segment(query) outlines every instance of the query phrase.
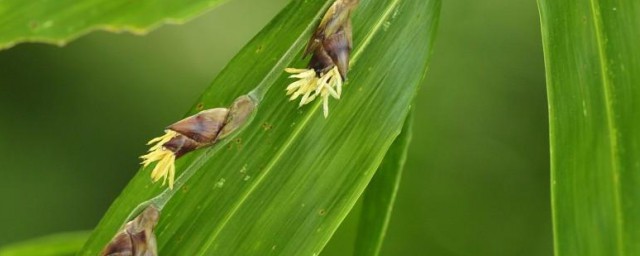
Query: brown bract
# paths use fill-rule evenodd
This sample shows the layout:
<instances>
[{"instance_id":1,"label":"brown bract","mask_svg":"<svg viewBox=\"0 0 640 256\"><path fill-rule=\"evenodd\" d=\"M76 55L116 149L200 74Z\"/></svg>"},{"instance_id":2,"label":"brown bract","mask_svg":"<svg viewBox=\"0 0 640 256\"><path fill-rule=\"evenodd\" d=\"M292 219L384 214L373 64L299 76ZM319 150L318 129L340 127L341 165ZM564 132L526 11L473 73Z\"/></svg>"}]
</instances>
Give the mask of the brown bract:
<instances>
[{"instance_id":1,"label":"brown bract","mask_svg":"<svg viewBox=\"0 0 640 256\"><path fill-rule=\"evenodd\" d=\"M346 78L349 66L349 56L352 49L352 37L351 14L360 1L357 0L337 0L326 12L318 27L312 36L304 52L304 57L312 53L312 57L308 66L309 68L313 68L318 74L323 74L330 70L333 66L337 66L343 80L347 79Z\"/></svg>"},{"instance_id":2,"label":"brown bract","mask_svg":"<svg viewBox=\"0 0 640 256\"><path fill-rule=\"evenodd\" d=\"M153 206L148 206L141 214L131 221L126 224L123 228L105 247L101 254L103 256L157 256L157 245L155 235L153 231L159 219L159 210Z\"/></svg>"},{"instance_id":3,"label":"brown bract","mask_svg":"<svg viewBox=\"0 0 640 256\"><path fill-rule=\"evenodd\" d=\"M181 120L166 128L170 130L175 131L178 135L162 145L174 153L177 158L187 153L196 149L210 145L216 142L219 134L226 122L229 111L227 108L215 108L202 111L194 115Z\"/></svg>"}]
</instances>

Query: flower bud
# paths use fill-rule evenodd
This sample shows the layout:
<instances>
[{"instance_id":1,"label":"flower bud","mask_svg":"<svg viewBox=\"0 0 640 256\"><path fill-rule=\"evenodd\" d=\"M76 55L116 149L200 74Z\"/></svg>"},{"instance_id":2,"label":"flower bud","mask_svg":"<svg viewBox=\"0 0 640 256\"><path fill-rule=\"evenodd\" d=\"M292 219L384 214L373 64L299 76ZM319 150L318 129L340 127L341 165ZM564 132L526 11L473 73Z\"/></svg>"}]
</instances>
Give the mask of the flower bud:
<instances>
[{"instance_id":1,"label":"flower bud","mask_svg":"<svg viewBox=\"0 0 640 256\"><path fill-rule=\"evenodd\" d=\"M155 235L153 231L159 219L159 210L153 206L149 206L139 215L133 220L128 222L119 233L115 235L113 239L106 245L101 254L103 256L118 256L122 255L141 256L157 256L157 245Z\"/></svg>"},{"instance_id":2,"label":"flower bud","mask_svg":"<svg viewBox=\"0 0 640 256\"><path fill-rule=\"evenodd\" d=\"M194 115L179 121L169 126L167 129L175 131L178 135L162 145L164 147L173 152L178 157L196 149L210 145L216 142L219 134L226 122L229 110L225 108L215 108L202 111Z\"/></svg>"}]
</instances>

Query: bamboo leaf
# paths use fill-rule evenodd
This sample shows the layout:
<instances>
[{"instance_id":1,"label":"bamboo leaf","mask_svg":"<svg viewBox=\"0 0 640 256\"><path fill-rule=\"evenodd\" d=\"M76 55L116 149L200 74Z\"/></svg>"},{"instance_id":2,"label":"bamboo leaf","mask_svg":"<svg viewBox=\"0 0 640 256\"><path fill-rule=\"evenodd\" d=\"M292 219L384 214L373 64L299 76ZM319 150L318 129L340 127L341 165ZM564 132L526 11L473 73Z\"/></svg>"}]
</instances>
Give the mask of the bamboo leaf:
<instances>
[{"instance_id":1,"label":"bamboo leaf","mask_svg":"<svg viewBox=\"0 0 640 256\"><path fill-rule=\"evenodd\" d=\"M549 104L553 211L556 255L638 255L640 251L640 177L640 100L640 52L637 41L640 37L640 2L623 0L557 1L539 0L546 68Z\"/></svg>"},{"instance_id":2,"label":"bamboo leaf","mask_svg":"<svg viewBox=\"0 0 640 256\"><path fill-rule=\"evenodd\" d=\"M90 233L86 231L82 231L78 232L73 232L56 234L34 239L10 245L0 248L0 256L56 256L75 255L86 241Z\"/></svg>"},{"instance_id":3,"label":"bamboo leaf","mask_svg":"<svg viewBox=\"0 0 640 256\"><path fill-rule=\"evenodd\" d=\"M405 122L402 132L396 139L389 149L383 161L363 194L363 203L355 249L354 255L379 255L390 219L392 211L407 155L409 145L412 135L412 116L410 115Z\"/></svg>"},{"instance_id":4,"label":"bamboo leaf","mask_svg":"<svg viewBox=\"0 0 640 256\"><path fill-rule=\"evenodd\" d=\"M331 114L325 120L319 102L299 108L284 95L287 84L291 82L282 70L287 67L304 67L307 63L302 58L302 51L313 29L332 1L299 1L291 3L230 62L191 110L191 115L203 108L227 106L238 96L248 93L262 95L256 111L243 130L232 134L211 148L188 154L176 162L178 177L175 190L170 191L149 182L149 170L141 170L112 205L83 249L81 255L96 255L140 205L152 203L163 207L156 231L160 255L311 255L319 253L355 203L380 164L390 146L400 132L415 94L426 70L439 14L440 0L416 1L403 0L363 1L353 16L354 46L349 77L340 100L331 102Z\"/></svg>"},{"instance_id":5,"label":"bamboo leaf","mask_svg":"<svg viewBox=\"0 0 640 256\"><path fill-rule=\"evenodd\" d=\"M131 1L127 0L44 0L34 1L12 0L0 0L0 50L22 42L38 42L62 45L93 30L103 30L113 32L130 32L136 34L145 34L154 28L164 23L180 24L213 8L225 0L200 0L192 1L170 0L162 0L158 1L146 0Z\"/></svg>"}]
</instances>

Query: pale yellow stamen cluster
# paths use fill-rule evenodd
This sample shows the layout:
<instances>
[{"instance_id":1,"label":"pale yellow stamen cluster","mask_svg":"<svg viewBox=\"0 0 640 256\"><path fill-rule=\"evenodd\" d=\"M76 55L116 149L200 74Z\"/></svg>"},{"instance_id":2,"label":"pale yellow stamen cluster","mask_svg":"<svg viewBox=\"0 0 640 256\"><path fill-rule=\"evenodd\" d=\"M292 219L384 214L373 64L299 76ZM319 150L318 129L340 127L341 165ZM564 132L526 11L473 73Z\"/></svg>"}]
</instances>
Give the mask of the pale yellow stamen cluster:
<instances>
[{"instance_id":1,"label":"pale yellow stamen cluster","mask_svg":"<svg viewBox=\"0 0 640 256\"><path fill-rule=\"evenodd\" d=\"M164 135L153 139L148 142L147 145L156 144L149 149L147 154L140 157L143 161L142 163L145 168L152 163L157 161L158 162L151 173L151 177L154 183L163 178L163 182L162 185L164 185L168 178L169 188L173 189L175 174L175 154L171 151L163 147L164 144L179 134L171 130L166 130Z\"/></svg>"},{"instance_id":2,"label":"pale yellow stamen cluster","mask_svg":"<svg viewBox=\"0 0 640 256\"><path fill-rule=\"evenodd\" d=\"M328 101L330 96L336 99L340 99L343 82L337 67L334 67L327 72L318 76L314 69L301 69L287 68L285 71L292 74L289 78L297 78L298 80L290 84L286 89L288 95L290 95L290 100L295 100L301 96L303 96L298 106L302 106L311 102L319 95L323 101L323 111L325 118L328 116L329 110Z\"/></svg>"}]
</instances>

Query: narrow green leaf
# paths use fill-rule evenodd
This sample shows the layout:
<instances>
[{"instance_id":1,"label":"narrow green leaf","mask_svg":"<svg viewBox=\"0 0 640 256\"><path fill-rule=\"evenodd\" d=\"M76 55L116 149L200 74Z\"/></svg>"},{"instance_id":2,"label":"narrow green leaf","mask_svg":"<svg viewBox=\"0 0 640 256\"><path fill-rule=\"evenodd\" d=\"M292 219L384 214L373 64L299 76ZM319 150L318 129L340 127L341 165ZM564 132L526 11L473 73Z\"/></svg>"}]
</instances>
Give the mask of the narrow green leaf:
<instances>
[{"instance_id":1,"label":"narrow green leaf","mask_svg":"<svg viewBox=\"0 0 640 256\"><path fill-rule=\"evenodd\" d=\"M319 102L299 108L296 102L290 102L285 95L285 88L291 81L282 70L287 67L305 67L307 60L302 60L302 52L311 32L332 1L310 1L298 0L291 3L229 63L189 113L194 113L203 108L227 106L237 97L251 91L261 99L256 111L243 130L223 139L211 148L191 153L176 162L178 177L175 190L171 191L149 182L149 170L141 170L110 208L83 249L82 255L94 255L99 252L140 204L153 203L163 208L156 231L160 253L164 255L311 255L319 253L362 193L392 143L400 132L417 89L425 73L439 14L440 0L415 1L403 0L363 1L353 16L354 48L351 58L351 71L341 99L331 102L331 114L325 120Z\"/></svg>"},{"instance_id":2,"label":"narrow green leaf","mask_svg":"<svg viewBox=\"0 0 640 256\"><path fill-rule=\"evenodd\" d=\"M358 230L354 255L364 256L369 255L379 255L390 219L401 178L408 151L408 147L412 137L412 124L413 119L410 114L406 120L401 134L396 139L389 149L383 161L367 187L363 195L363 203Z\"/></svg>"},{"instance_id":3,"label":"narrow green leaf","mask_svg":"<svg viewBox=\"0 0 640 256\"><path fill-rule=\"evenodd\" d=\"M640 171L640 49L637 44L640 37L640 2L633 0L575 0L567 1L539 0L546 68L549 104L553 211L556 255L640 255Z\"/></svg>"},{"instance_id":4,"label":"narrow green leaf","mask_svg":"<svg viewBox=\"0 0 640 256\"><path fill-rule=\"evenodd\" d=\"M84 231L74 232L56 234L34 239L10 245L0 248L0 256L69 256L74 255L81 249L82 245L86 242L90 232Z\"/></svg>"},{"instance_id":5,"label":"narrow green leaf","mask_svg":"<svg viewBox=\"0 0 640 256\"><path fill-rule=\"evenodd\" d=\"M7 48L21 42L39 42L63 45L72 40L93 30L103 30L113 32L130 32L136 34L143 34L164 23L182 23L224 2L224 0L198 0L192 1L170 0L139 0L135 1L125 0L36 0L32 1L16 0L0 0L0 50Z\"/></svg>"}]
</instances>

